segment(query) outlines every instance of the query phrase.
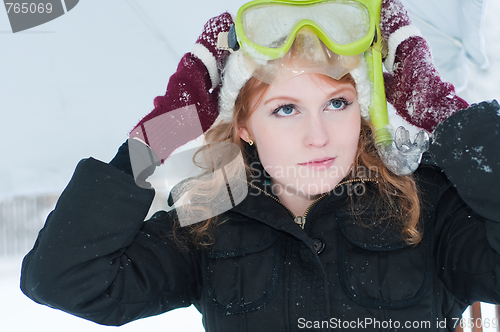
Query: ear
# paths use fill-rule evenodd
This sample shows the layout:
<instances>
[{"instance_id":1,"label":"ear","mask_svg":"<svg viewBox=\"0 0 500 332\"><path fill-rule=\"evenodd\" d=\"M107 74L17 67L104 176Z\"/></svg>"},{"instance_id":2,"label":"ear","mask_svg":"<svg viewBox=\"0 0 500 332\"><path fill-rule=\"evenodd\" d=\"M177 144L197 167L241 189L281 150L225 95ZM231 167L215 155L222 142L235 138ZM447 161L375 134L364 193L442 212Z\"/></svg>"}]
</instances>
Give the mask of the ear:
<instances>
[{"instance_id":1,"label":"ear","mask_svg":"<svg viewBox=\"0 0 500 332\"><path fill-rule=\"evenodd\" d=\"M240 138L246 142L248 141L248 139L250 136L249 132L247 128L243 126L239 126L239 134Z\"/></svg>"}]
</instances>

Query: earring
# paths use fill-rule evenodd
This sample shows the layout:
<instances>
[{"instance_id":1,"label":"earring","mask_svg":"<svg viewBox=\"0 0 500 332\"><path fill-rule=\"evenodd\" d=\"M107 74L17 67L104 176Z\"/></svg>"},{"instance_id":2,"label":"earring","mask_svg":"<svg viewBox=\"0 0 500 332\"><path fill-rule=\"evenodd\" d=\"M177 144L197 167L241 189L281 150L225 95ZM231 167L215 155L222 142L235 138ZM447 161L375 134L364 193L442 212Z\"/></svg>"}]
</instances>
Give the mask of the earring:
<instances>
[{"instance_id":1,"label":"earring","mask_svg":"<svg viewBox=\"0 0 500 332\"><path fill-rule=\"evenodd\" d=\"M254 142L247 136L247 141L248 139L247 143L251 146L252 146Z\"/></svg>"}]
</instances>

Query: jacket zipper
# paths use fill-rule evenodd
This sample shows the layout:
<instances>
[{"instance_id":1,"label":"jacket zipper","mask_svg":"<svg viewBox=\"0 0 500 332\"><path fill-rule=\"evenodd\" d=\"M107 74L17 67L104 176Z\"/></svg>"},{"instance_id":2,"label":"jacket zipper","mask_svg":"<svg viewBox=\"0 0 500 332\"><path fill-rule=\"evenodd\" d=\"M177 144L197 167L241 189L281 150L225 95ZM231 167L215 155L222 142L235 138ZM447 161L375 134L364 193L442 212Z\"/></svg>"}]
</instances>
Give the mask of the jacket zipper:
<instances>
[{"instance_id":1,"label":"jacket zipper","mask_svg":"<svg viewBox=\"0 0 500 332\"><path fill-rule=\"evenodd\" d=\"M283 204L280 200L258 187L249 182L251 186L261 191L261 192L275 200L287 210L293 219L296 224L304 230L307 215L313 206L329 194L331 191L323 194L309 205L302 216L297 216ZM347 180L340 183L336 185L332 191L333 191L342 185L350 183L359 182L372 182L377 180L371 179L355 179L351 180Z\"/></svg>"}]
</instances>

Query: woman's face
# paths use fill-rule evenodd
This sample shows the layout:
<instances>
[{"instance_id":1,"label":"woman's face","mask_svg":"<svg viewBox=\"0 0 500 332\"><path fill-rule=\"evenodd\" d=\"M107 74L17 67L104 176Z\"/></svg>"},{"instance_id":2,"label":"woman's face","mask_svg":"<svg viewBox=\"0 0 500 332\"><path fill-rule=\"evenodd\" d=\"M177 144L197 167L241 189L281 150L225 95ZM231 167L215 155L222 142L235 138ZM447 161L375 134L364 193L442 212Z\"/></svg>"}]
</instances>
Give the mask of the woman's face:
<instances>
[{"instance_id":1,"label":"woman's face","mask_svg":"<svg viewBox=\"0 0 500 332\"><path fill-rule=\"evenodd\" d=\"M246 123L240 123L240 137L247 142L250 137L254 142L262 165L272 178L273 191L279 196L278 190L312 199L316 196L332 190L348 173L356 155L361 125L360 110L355 87L347 82L340 82L323 75L315 74L301 74L280 85L270 85L261 98L255 97L249 104L254 111Z\"/></svg>"}]
</instances>

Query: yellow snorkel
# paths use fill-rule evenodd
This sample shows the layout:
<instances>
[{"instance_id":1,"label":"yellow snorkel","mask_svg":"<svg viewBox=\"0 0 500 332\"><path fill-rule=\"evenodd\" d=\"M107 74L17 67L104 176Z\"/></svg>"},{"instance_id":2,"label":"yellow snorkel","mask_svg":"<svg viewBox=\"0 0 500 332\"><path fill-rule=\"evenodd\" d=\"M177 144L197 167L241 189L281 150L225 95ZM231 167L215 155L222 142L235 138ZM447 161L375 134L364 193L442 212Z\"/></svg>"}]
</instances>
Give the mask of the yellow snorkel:
<instances>
[{"instance_id":1,"label":"yellow snorkel","mask_svg":"<svg viewBox=\"0 0 500 332\"><path fill-rule=\"evenodd\" d=\"M379 29L376 29L376 37L369 50L365 54L366 61L369 67L369 73L373 86L373 96L372 103L370 107L370 119L376 131L376 144L391 144L393 138L390 129L389 130L390 125L386 99L383 73L382 56L382 47L383 49L382 37ZM372 3L377 6L375 8L375 23L378 28L379 27L381 6L381 0L373 0Z\"/></svg>"}]
</instances>

